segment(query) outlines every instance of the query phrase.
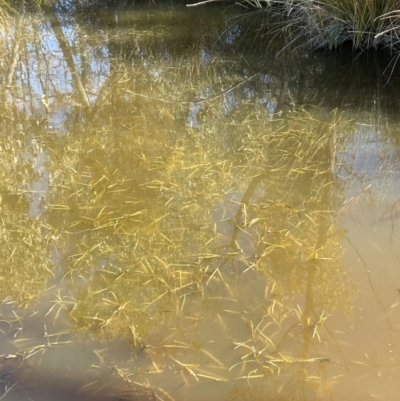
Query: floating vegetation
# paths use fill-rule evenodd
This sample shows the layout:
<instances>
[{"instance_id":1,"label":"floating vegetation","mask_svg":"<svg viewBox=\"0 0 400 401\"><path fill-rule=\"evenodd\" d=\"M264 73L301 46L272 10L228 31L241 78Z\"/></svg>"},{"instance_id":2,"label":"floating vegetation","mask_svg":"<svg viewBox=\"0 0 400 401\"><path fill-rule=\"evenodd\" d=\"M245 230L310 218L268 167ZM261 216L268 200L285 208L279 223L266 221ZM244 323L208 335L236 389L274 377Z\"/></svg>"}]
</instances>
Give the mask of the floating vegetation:
<instances>
[{"instance_id":1,"label":"floating vegetation","mask_svg":"<svg viewBox=\"0 0 400 401\"><path fill-rule=\"evenodd\" d=\"M300 104L284 84L291 81L286 74L246 73L247 62L213 50L198 32L200 40L171 48L157 28L140 31L140 23L119 35L117 27L90 33L77 27L68 31L55 14L44 32L41 20L32 19L19 26L19 37L8 38L3 48L17 48L23 63L13 64L13 85L4 88L1 127L4 134L0 157L2 161L0 227L2 237L0 274L2 358L0 362L4 396L17 390L33 400L64 396L68 399L167 400L216 398L239 399L283 399L301 397L305 387L315 400L333 387L327 367L338 356L344 359L337 333L329 327L332 315L351 318L359 288L344 264L346 234L338 222L354 179L346 151L360 130L354 118L345 111ZM54 46L58 51L42 54L39 44ZM40 381L40 390L31 390L32 381ZM362 184L358 196L373 187ZM38 40L47 31L47 41ZM398 204L390 202L393 213Z\"/></svg>"}]
</instances>

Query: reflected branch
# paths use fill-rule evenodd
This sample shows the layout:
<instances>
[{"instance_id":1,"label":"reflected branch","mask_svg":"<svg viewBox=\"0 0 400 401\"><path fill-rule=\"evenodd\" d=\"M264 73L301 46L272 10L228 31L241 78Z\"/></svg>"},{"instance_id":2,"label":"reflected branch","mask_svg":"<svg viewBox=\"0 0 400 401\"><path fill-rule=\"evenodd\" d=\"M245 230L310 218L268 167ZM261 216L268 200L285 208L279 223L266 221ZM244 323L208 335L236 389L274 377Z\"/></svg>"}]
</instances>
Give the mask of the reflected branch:
<instances>
[{"instance_id":1,"label":"reflected branch","mask_svg":"<svg viewBox=\"0 0 400 401\"><path fill-rule=\"evenodd\" d=\"M6 78L6 82L4 83L8 86L11 86L14 73L16 64L18 60L19 55L20 37L22 25L24 20L24 16L20 16L19 19L15 29L14 41L12 51L11 58Z\"/></svg>"},{"instance_id":2,"label":"reflected branch","mask_svg":"<svg viewBox=\"0 0 400 401\"><path fill-rule=\"evenodd\" d=\"M53 30L56 38L63 53L68 67L70 71L72 79L76 89L79 93L82 100L85 106L90 107L90 103L83 85L79 74L74 61L72 53L69 46L62 29L61 25L55 12L51 11L49 20Z\"/></svg>"}]
</instances>

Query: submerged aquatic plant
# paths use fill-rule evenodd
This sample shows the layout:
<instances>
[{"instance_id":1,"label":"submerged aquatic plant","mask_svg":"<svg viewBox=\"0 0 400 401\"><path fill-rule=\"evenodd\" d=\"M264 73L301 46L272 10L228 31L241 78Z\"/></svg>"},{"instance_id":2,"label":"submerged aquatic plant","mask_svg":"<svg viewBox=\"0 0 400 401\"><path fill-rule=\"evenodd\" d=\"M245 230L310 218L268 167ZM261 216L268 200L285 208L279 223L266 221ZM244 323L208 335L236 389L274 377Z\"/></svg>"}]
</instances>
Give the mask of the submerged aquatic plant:
<instances>
[{"instance_id":1,"label":"submerged aquatic plant","mask_svg":"<svg viewBox=\"0 0 400 401\"><path fill-rule=\"evenodd\" d=\"M0 24L4 22L6 17L9 16L10 13L12 9L9 2L6 0L0 0Z\"/></svg>"}]
</instances>

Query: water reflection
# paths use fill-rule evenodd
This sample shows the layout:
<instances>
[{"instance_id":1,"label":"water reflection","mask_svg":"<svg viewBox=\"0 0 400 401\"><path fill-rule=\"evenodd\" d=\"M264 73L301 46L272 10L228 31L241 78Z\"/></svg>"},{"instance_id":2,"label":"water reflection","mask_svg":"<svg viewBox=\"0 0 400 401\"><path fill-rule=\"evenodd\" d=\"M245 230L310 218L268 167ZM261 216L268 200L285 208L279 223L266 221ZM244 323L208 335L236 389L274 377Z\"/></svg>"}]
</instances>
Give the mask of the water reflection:
<instances>
[{"instance_id":1,"label":"water reflection","mask_svg":"<svg viewBox=\"0 0 400 401\"><path fill-rule=\"evenodd\" d=\"M338 84L335 73L324 65L329 56L298 54L260 58L249 45L239 58L237 52L246 41L246 20L240 20L227 31L222 23L227 14L151 8L118 14L91 13L92 25L87 27L60 14L47 15L46 20L26 16L8 27L1 45L9 60L1 72L3 81L2 128L1 234L1 351L0 371L8 397L38 399L202 400L229 399L319 400L351 397L397 399L398 273L393 267L398 261L398 136L388 107L392 87L373 83L359 104L360 93Z\"/></svg>"}]
</instances>

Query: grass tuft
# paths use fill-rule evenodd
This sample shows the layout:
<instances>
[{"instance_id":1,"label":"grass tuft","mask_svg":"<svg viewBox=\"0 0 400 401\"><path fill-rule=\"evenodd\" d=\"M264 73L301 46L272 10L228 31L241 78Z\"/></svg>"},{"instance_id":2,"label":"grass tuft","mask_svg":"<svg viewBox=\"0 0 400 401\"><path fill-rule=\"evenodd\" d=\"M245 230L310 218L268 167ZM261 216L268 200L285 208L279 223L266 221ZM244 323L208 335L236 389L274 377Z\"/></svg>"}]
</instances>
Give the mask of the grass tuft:
<instances>
[{"instance_id":1,"label":"grass tuft","mask_svg":"<svg viewBox=\"0 0 400 401\"><path fill-rule=\"evenodd\" d=\"M286 31L290 28L295 33L295 37L301 36L306 38L306 45L313 49L325 48L331 50L339 48L344 44L350 43L354 49L363 51L369 49L387 48L397 51L400 47L400 0L268 0L258 3L258 8L263 5L264 10L273 11L284 15L288 18L282 23L282 31ZM246 3L257 6L253 0Z\"/></svg>"}]
</instances>

